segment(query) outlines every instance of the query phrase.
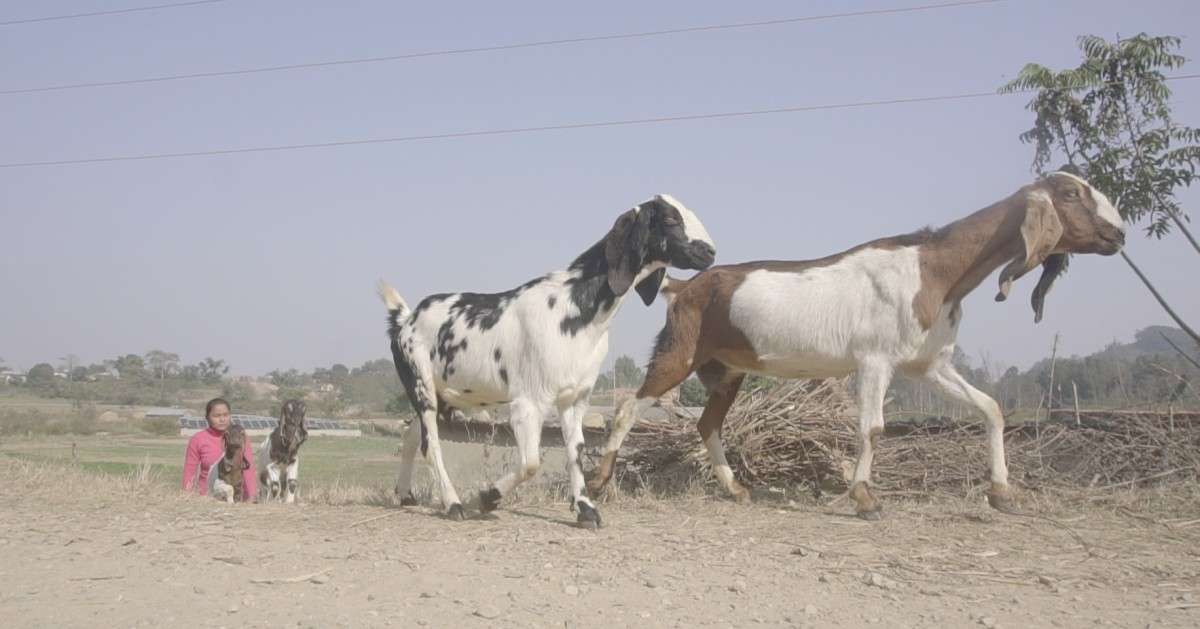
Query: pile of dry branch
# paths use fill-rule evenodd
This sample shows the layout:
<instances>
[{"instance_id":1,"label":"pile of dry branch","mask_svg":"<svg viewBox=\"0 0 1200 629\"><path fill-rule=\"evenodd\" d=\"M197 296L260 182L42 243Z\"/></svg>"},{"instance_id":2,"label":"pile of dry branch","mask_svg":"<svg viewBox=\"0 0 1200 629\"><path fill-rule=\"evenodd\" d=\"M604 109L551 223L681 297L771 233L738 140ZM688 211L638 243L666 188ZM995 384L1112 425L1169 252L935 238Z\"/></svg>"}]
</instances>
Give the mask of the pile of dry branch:
<instances>
[{"instance_id":1,"label":"pile of dry branch","mask_svg":"<svg viewBox=\"0 0 1200 629\"><path fill-rule=\"evenodd\" d=\"M1200 415L1117 411L1065 415L1049 422L1031 423L1006 429L1006 445L1011 481L1023 487L1053 486L1106 487L1200 479ZM805 487L820 494L845 490L857 454L856 411L843 379L821 381L791 381L740 396L725 421L723 435L728 460L739 479L753 487ZM988 479L987 449L981 422L952 423L948 421L900 422L892 420L876 451L873 467L873 482L888 491L963 491ZM624 481L662 486L679 482L680 477L711 479L707 453L696 432L694 418L679 417L671 420L641 420L630 433L622 457Z\"/></svg>"}]
</instances>

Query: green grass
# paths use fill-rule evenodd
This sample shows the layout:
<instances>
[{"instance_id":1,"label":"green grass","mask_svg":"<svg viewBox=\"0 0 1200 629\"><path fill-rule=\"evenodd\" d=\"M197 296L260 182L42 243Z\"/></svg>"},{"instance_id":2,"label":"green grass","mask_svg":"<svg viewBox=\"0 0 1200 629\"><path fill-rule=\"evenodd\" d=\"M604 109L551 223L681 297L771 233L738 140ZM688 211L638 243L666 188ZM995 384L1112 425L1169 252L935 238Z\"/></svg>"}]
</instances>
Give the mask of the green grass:
<instances>
[{"instance_id":1,"label":"green grass","mask_svg":"<svg viewBox=\"0 0 1200 629\"><path fill-rule=\"evenodd\" d=\"M97 434L89 436L63 435L5 438L0 441L0 456L53 466L64 466L88 473L136 480L167 489L180 487L186 439L181 437L159 437L129 434ZM315 436L308 439L300 453L300 500L323 504L390 504L399 463L397 452L401 440L393 437L337 437ZM469 501L484 487L516 464L516 449L467 443L442 442L446 466L462 498ZM565 501L562 487L565 483L564 456L561 448L542 448L542 473L515 493L514 498ZM413 489L420 499L431 502L436 491L428 461L418 456ZM252 439L257 445L263 437Z\"/></svg>"},{"instance_id":2,"label":"green grass","mask_svg":"<svg viewBox=\"0 0 1200 629\"><path fill-rule=\"evenodd\" d=\"M63 436L22 439L6 439L0 445L0 454L31 461L74 462L85 470L114 474L131 474L147 464L157 482L177 486L181 480L186 439L125 436ZM305 443L302 459L301 477L307 482L324 484L367 485L391 484L399 461L394 455L398 444L396 439L375 437L348 438L328 437L312 437ZM72 457L72 443L76 453Z\"/></svg>"}]
</instances>

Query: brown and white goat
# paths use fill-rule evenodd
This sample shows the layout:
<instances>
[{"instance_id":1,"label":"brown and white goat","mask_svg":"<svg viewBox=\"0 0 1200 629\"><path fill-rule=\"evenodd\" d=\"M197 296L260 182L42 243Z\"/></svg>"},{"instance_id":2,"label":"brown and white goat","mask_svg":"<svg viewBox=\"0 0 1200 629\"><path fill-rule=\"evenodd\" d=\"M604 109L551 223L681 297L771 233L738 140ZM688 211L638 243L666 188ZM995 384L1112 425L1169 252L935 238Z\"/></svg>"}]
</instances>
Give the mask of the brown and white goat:
<instances>
[{"instance_id":1,"label":"brown and white goat","mask_svg":"<svg viewBox=\"0 0 1200 629\"><path fill-rule=\"evenodd\" d=\"M720 440L720 428L747 372L790 378L840 377L857 371L860 449L850 493L862 518L879 519L881 506L868 489L873 450L883 427L883 399L895 371L925 377L950 397L973 405L985 416L991 468L990 505L1002 511L1012 511L1002 436L1004 420L997 402L965 381L950 364L965 296L1001 265L999 301L1006 299L1013 281L1042 264L1044 271L1031 296L1036 322L1041 319L1046 294L1071 253L1115 254L1124 243L1124 225L1118 212L1104 195L1076 176L1056 172L1024 187L1007 198L939 229L872 241L832 256L812 261L763 261L713 267L684 282L673 281L665 290L674 296L644 381L635 398L621 405L590 489L595 493L609 481L619 446L641 411L695 371L709 392L708 400L697 426L718 479L739 502L749 499L749 492L734 479Z\"/></svg>"},{"instance_id":2,"label":"brown and white goat","mask_svg":"<svg viewBox=\"0 0 1200 629\"><path fill-rule=\"evenodd\" d=\"M208 474L208 493L211 497L231 503L245 500L244 471L249 467L244 454L247 440L245 430L241 425L233 424L224 432L224 456L212 465Z\"/></svg>"},{"instance_id":3,"label":"brown and white goat","mask_svg":"<svg viewBox=\"0 0 1200 629\"><path fill-rule=\"evenodd\" d=\"M259 483L260 499L282 499L287 503L294 503L298 487L298 450L308 437L305 422L306 406L303 401L293 399L285 401L282 407L280 420L275 428L260 446L256 461ZM286 486L282 483L286 480Z\"/></svg>"}]
</instances>

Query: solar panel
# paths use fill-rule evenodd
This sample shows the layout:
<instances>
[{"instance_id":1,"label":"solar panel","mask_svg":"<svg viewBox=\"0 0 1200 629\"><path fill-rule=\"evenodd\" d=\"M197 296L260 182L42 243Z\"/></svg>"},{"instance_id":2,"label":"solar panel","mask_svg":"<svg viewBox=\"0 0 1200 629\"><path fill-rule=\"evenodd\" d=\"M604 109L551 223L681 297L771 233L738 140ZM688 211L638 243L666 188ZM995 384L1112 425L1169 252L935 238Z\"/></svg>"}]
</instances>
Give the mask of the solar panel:
<instances>
[{"instance_id":1,"label":"solar panel","mask_svg":"<svg viewBox=\"0 0 1200 629\"><path fill-rule=\"evenodd\" d=\"M272 430L278 425L278 419L262 416L237 414L231 417L232 421L246 429L265 430ZM336 420L325 418L307 418L305 424L309 429L324 430L340 430L344 427ZM178 418L181 428L190 429L203 429L207 427L207 420L202 417L185 415Z\"/></svg>"}]
</instances>

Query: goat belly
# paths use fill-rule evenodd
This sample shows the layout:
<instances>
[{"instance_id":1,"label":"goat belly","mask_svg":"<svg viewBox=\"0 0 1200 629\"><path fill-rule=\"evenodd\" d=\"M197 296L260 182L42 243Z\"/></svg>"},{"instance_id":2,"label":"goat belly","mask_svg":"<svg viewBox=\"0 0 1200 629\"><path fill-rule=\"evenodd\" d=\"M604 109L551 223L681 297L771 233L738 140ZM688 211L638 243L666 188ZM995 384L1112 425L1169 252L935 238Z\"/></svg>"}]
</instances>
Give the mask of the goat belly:
<instances>
[{"instance_id":1,"label":"goat belly","mask_svg":"<svg viewBox=\"0 0 1200 629\"><path fill-rule=\"evenodd\" d=\"M480 390L474 389L458 389L448 387L440 389L438 395L450 405L459 408L472 408L503 404L508 402L506 392L495 388L488 388Z\"/></svg>"},{"instance_id":2,"label":"goat belly","mask_svg":"<svg viewBox=\"0 0 1200 629\"><path fill-rule=\"evenodd\" d=\"M811 354L802 355L764 355L758 357L758 365L750 372L777 377L797 379L839 377L847 375L857 367L853 361L828 356Z\"/></svg>"}]
</instances>

